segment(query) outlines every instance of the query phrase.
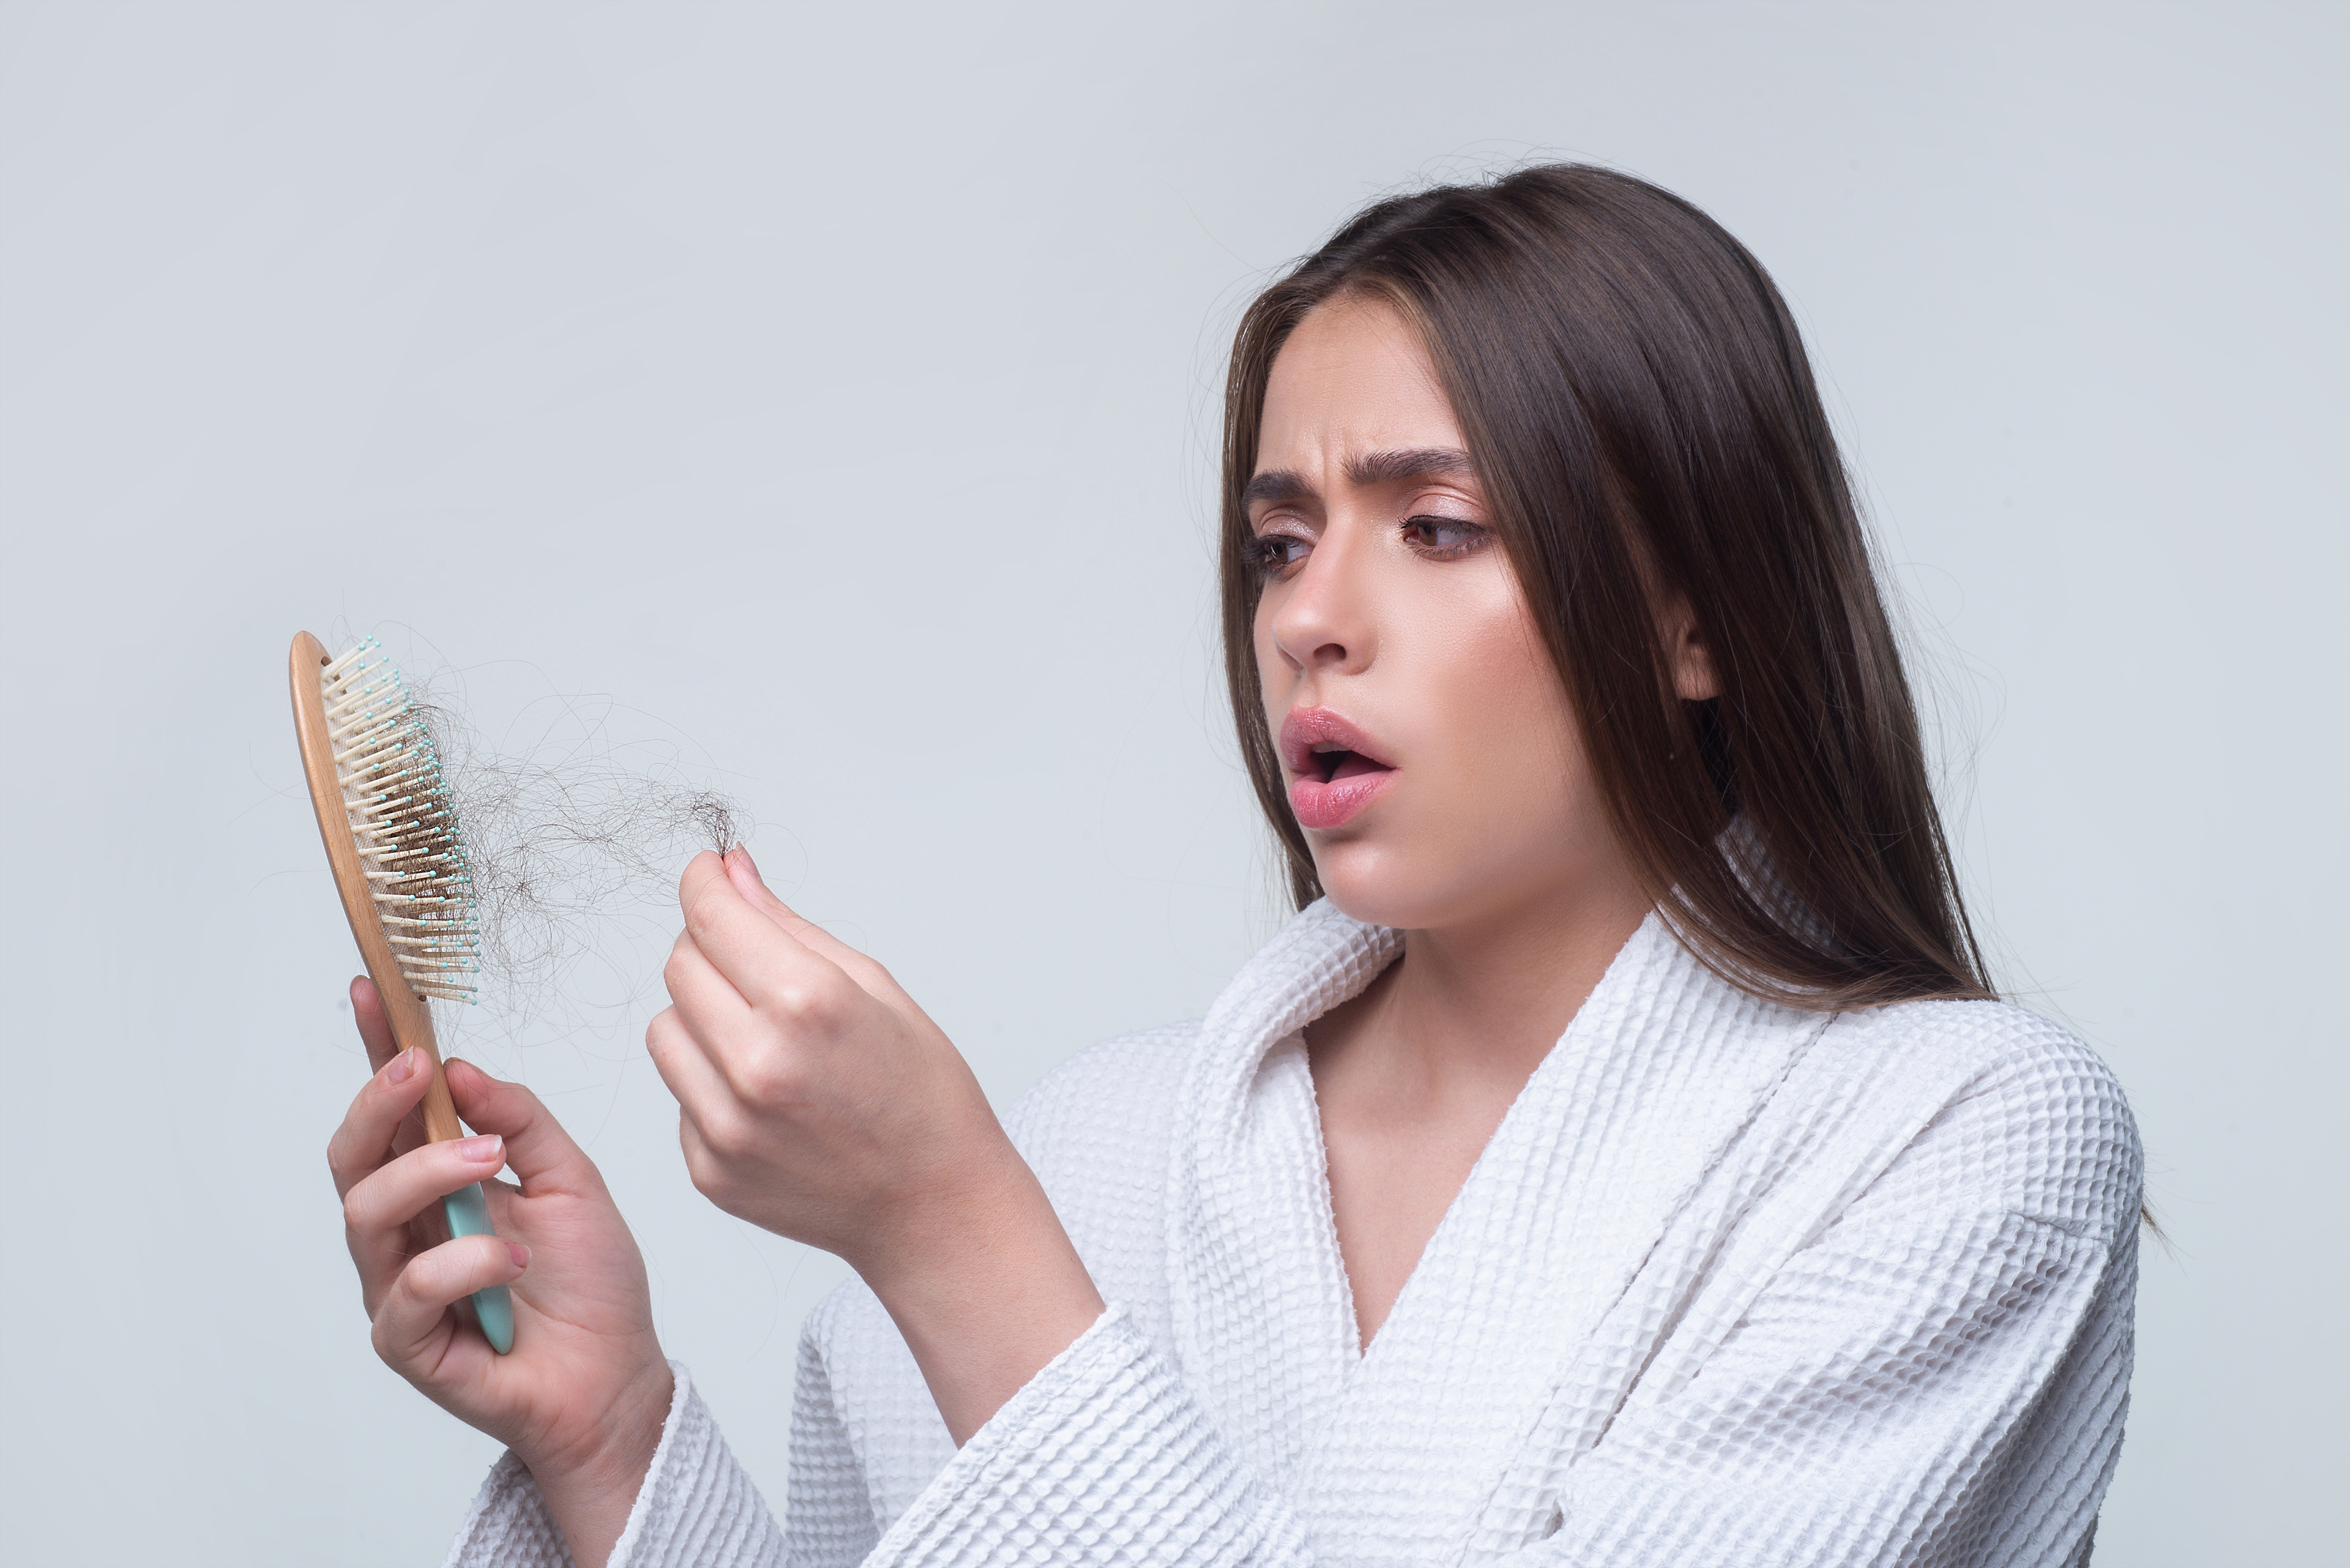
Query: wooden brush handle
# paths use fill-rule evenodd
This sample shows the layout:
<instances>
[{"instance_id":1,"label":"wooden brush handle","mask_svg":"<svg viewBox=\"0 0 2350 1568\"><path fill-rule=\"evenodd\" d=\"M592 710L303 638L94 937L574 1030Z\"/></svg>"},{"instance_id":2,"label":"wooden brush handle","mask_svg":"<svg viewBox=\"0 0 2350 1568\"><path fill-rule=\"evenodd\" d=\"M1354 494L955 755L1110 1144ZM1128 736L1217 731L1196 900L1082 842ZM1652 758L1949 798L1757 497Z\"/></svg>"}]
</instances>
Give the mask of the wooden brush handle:
<instances>
[{"instance_id":1,"label":"wooden brush handle","mask_svg":"<svg viewBox=\"0 0 2350 1568\"><path fill-rule=\"evenodd\" d=\"M398 1049L421 1048L433 1074L421 1107L426 1134L434 1142L464 1137L442 1074L428 1002L411 990L399 967L370 895L334 760L326 717L321 672L331 658L317 639L306 631L296 635L289 656L289 680L300 749L311 801L344 910L367 970L377 989Z\"/></svg>"}]
</instances>

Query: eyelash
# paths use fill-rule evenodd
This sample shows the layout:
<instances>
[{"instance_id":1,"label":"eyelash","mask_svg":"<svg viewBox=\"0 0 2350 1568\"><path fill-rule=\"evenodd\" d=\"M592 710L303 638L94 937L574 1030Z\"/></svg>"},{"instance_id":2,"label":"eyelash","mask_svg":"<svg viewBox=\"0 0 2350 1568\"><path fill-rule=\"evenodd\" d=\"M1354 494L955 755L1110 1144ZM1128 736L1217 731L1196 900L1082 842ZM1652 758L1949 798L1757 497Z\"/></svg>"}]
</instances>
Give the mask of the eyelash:
<instances>
[{"instance_id":1,"label":"eyelash","mask_svg":"<svg viewBox=\"0 0 2350 1568\"><path fill-rule=\"evenodd\" d=\"M1272 535L1258 537L1250 543L1246 553L1261 578L1270 581L1296 562L1294 558L1285 557L1283 552L1291 546L1303 546L1305 542L1285 535Z\"/></svg>"},{"instance_id":2,"label":"eyelash","mask_svg":"<svg viewBox=\"0 0 2350 1568\"><path fill-rule=\"evenodd\" d=\"M1423 514L1405 519L1401 526L1407 535L1409 546L1428 559L1455 559L1471 553L1485 545L1490 532L1484 525L1462 519ZM1412 533L1426 529L1452 529L1463 536L1459 543L1449 545L1424 544L1408 538Z\"/></svg>"},{"instance_id":3,"label":"eyelash","mask_svg":"<svg viewBox=\"0 0 2350 1568\"><path fill-rule=\"evenodd\" d=\"M1430 514L1419 514L1404 519L1399 526L1406 537L1407 546L1427 560L1454 560L1473 553L1486 544L1491 534L1487 526L1462 519ZM1291 546L1308 546L1308 542L1285 535L1269 535L1253 540L1247 552L1261 576L1269 580L1297 563L1303 557L1285 555ZM1412 534L1450 529L1463 536L1456 544L1445 545L1424 544L1411 537Z\"/></svg>"}]
</instances>

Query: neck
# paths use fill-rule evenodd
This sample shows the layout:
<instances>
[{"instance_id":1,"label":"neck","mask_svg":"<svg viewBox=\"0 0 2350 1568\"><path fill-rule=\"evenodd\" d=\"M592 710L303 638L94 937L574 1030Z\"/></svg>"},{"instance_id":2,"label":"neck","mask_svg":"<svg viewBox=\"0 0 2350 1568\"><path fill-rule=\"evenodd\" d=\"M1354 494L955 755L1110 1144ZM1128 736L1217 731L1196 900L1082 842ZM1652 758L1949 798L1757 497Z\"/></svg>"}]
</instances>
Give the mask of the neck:
<instances>
[{"instance_id":1,"label":"neck","mask_svg":"<svg viewBox=\"0 0 2350 1568\"><path fill-rule=\"evenodd\" d=\"M1455 1087L1474 1093L1504 1086L1513 1096L1566 1028L1649 909L1648 902L1627 880L1622 885L1537 899L1461 923L1405 932L1405 953L1349 1008L1358 1018L1334 1022L1364 1068L1378 1063L1378 1076L1413 1080L1431 1097L1445 1098Z\"/></svg>"}]
</instances>

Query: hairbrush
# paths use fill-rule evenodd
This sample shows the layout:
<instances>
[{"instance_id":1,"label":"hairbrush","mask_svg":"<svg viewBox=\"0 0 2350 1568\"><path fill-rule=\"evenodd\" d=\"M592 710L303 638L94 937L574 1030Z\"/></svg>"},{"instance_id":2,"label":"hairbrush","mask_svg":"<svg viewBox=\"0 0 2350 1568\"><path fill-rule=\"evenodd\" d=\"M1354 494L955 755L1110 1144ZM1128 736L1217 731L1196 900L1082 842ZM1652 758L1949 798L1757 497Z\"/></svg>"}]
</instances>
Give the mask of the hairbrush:
<instances>
[{"instance_id":1,"label":"hairbrush","mask_svg":"<svg viewBox=\"0 0 2350 1568\"><path fill-rule=\"evenodd\" d=\"M293 639L289 673L296 730L309 793L345 913L400 1050L420 1048L432 1075L421 1108L427 1138L436 1143L464 1136L441 1068L429 999L473 1002L481 937L467 846L429 726L399 670L371 638L337 658L304 631ZM514 1325L510 1290L500 1284L472 1294L473 1309L484 1334L501 1355L511 1349ZM442 1199L452 1236L492 1233L484 1189L478 1181Z\"/></svg>"}]
</instances>

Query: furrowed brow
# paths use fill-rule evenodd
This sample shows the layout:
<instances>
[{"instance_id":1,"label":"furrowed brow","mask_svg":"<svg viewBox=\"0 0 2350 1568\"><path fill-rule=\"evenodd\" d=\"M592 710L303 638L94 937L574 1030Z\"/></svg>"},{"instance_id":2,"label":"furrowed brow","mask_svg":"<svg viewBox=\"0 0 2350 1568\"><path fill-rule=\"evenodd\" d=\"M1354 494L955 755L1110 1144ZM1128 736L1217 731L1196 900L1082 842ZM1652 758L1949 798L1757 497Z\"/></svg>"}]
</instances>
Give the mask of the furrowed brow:
<instances>
[{"instance_id":1,"label":"furrowed brow","mask_svg":"<svg viewBox=\"0 0 2350 1568\"><path fill-rule=\"evenodd\" d=\"M1385 451L1358 454L1347 461L1347 477L1355 485L1367 486L1417 479L1465 477L1473 472L1467 452L1456 448L1432 448Z\"/></svg>"},{"instance_id":2,"label":"furrowed brow","mask_svg":"<svg viewBox=\"0 0 2350 1568\"><path fill-rule=\"evenodd\" d=\"M1274 470L1260 472L1253 476L1243 490L1241 499L1243 510L1261 502L1288 502L1309 498L1314 493L1303 476L1292 471Z\"/></svg>"},{"instance_id":3,"label":"furrowed brow","mask_svg":"<svg viewBox=\"0 0 2350 1568\"><path fill-rule=\"evenodd\" d=\"M1356 486L1368 486L1419 479L1467 477L1474 472L1466 452L1454 448L1390 450L1357 454L1346 462L1346 478ZM1316 493L1302 475L1293 471L1273 469L1254 475L1242 493L1243 509L1263 502L1281 503L1312 498Z\"/></svg>"}]
</instances>

